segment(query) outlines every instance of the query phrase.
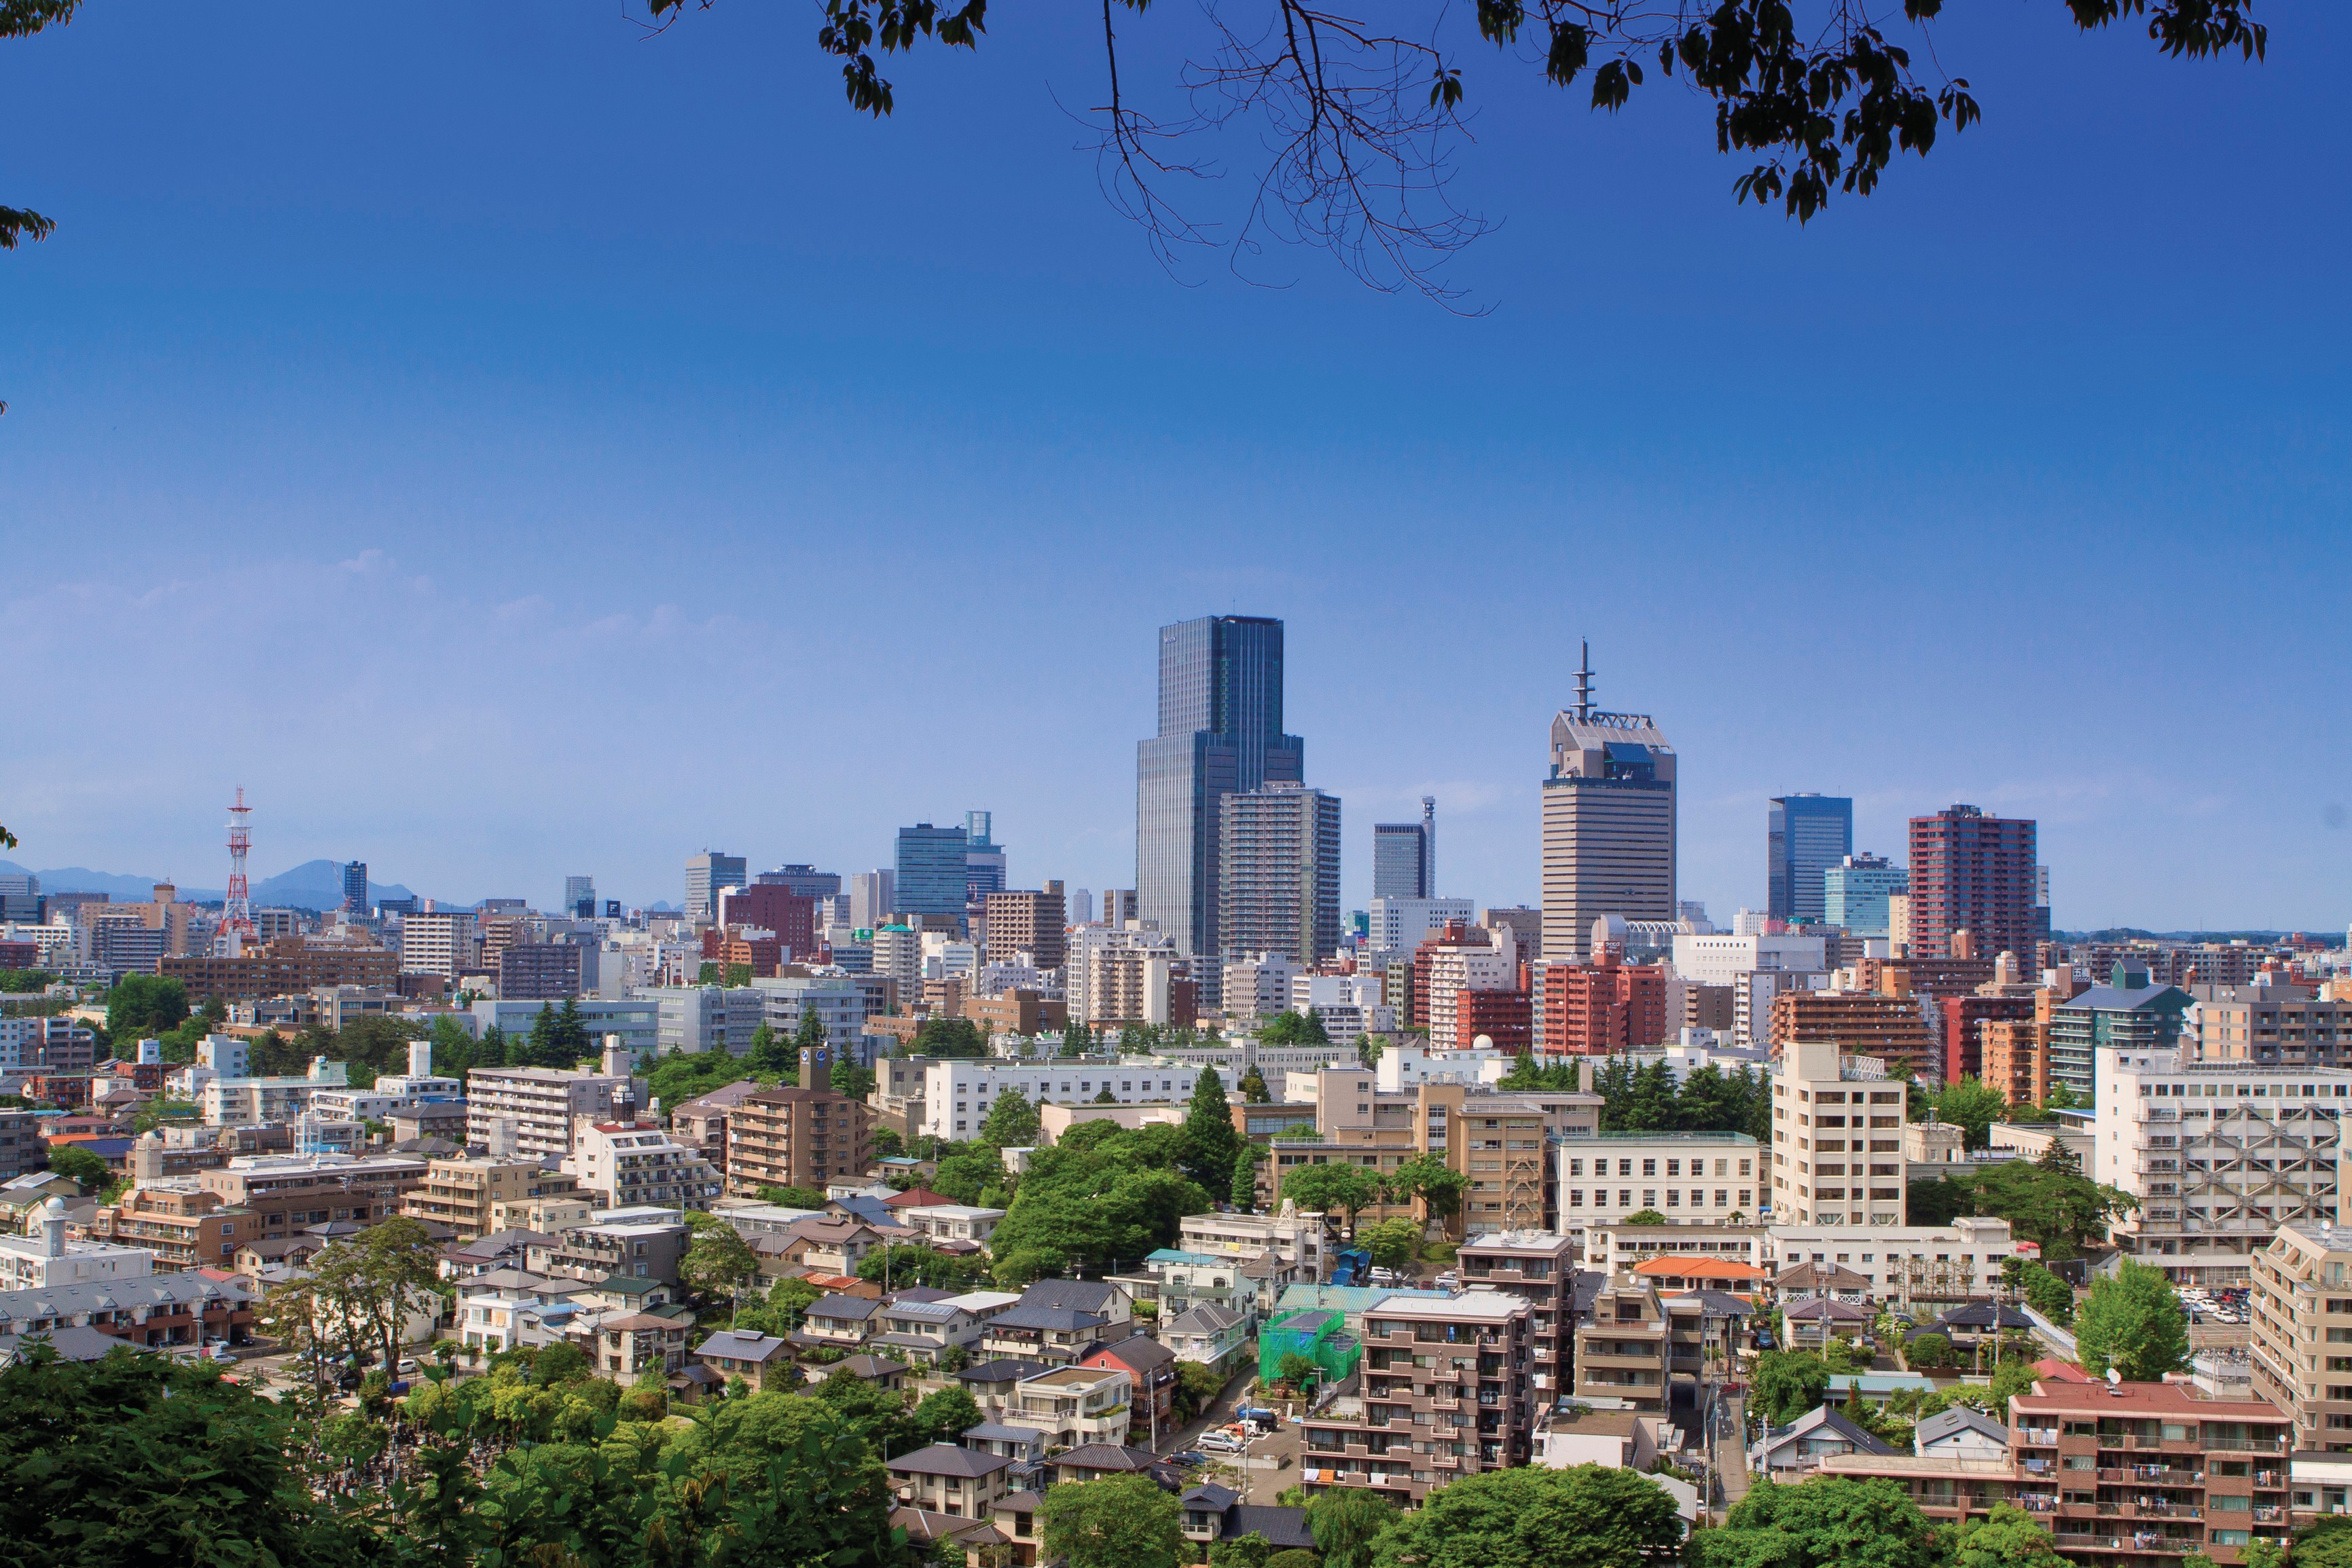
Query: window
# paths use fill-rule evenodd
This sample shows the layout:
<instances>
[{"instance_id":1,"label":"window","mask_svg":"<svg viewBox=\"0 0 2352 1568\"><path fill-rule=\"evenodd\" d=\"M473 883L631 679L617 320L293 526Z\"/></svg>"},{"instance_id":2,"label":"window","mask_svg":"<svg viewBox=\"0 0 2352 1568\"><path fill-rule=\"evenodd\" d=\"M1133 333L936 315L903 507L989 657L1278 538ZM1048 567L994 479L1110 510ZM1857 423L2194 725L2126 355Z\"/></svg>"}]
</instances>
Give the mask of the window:
<instances>
[{"instance_id":1,"label":"window","mask_svg":"<svg viewBox=\"0 0 2352 1568\"><path fill-rule=\"evenodd\" d=\"M1654 1177L1656 1174L1656 1159L1646 1158L1642 1161L1642 1175L1646 1177Z\"/></svg>"}]
</instances>

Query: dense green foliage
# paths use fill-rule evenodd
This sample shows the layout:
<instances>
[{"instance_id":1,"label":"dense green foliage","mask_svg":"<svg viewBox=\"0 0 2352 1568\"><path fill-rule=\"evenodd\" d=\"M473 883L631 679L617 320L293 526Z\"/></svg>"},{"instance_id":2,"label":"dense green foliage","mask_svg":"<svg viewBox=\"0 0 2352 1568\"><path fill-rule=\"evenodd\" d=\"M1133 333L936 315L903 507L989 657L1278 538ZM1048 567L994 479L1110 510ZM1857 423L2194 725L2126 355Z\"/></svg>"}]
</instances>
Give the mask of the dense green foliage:
<instances>
[{"instance_id":1,"label":"dense green foliage","mask_svg":"<svg viewBox=\"0 0 2352 1568\"><path fill-rule=\"evenodd\" d=\"M2087 1372L2104 1375L2112 1365L2129 1382L2157 1382L2167 1373L2186 1368L2189 1359L2188 1322L2179 1296L2160 1269L2139 1264L2127 1258L2120 1260L2118 1273L2092 1280L2074 1328L2080 1363Z\"/></svg>"},{"instance_id":2,"label":"dense green foliage","mask_svg":"<svg viewBox=\"0 0 2352 1568\"><path fill-rule=\"evenodd\" d=\"M1724 1528L1701 1532L1694 1543L1694 1568L1939 1568L1944 1542L1899 1482L1880 1479L1861 1480L1826 1476L1792 1487L1760 1479L1728 1516Z\"/></svg>"},{"instance_id":3,"label":"dense green foliage","mask_svg":"<svg viewBox=\"0 0 2352 1568\"><path fill-rule=\"evenodd\" d=\"M1371 1548L1371 1561L1381 1568L1634 1568L1643 1563L1673 1563L1679 1556L1682 1528L1672 1496L1636 1471L1587 1465L1560 1469L1522 1467L1464 1477L1432 1493L1423 1508L1391 1523Z\"/></svg>"},{"instance_id":4,"label":"dense green foliage","mask_svg":"<svg viewBox=\"0 0 2352 1568\"><path fill-rule=\"evenodd\" d=\"M1307 1502L1308 1526L1324 1568L1369 1568L1376 1539L1399 1517L1399 1511L1389 1500L1374 1492L1352 1488L1334 1488L1319 1491Z\"/></svg>"},{"instance_id":5,"label":"dense green foliage","mask_svg":"<svg viewBox=\"0 0 2352 1568\"><path fill-rule=\"evenodd\" d=\"M1233 1122L1228 1100L1219 1072L1204 1065L1197 1073L1183 1129L1179 1163L1182 1174L1206 1192L1222 1191L1228 1183L1243 1139Z\"/></svg>"},{"instance_id":6,"label":"dense green foliage","mask_svg":"<svg viewBox=\"0 0 2352 1568\"><path fill-rule=\"evenodd\" d=\"M919 1286L959 1291L986 1288L992 1277L992 1264L985 1255L978 1253L952 1256L919 1245L895 1244L872 1249L856 1265L857 1277L871 1281L887 1281L894 1288Z\"/></svg>"},{"instance_id":7,"label":"dense green foliage","mask_svg":"<svg viewBox=\"0 0 2352 1568\"><path fill-rule=\"evenodd\" d=\"M62 1144L50 1147L47 1167L54 1173L74 1181L85 1196L96 1195L109 1186L112 1178L105 1161L90 1150L73 1144Z\"/></svg>"},{"instance_id":8,"label":"dense green foliage","mask_svg":"<svg viewBox=\"0 0 2352 1568\"><path fill-rule=\"evenodd\" d=\"M1304 1013L1289 1009L1259 1021L1255 1032L1261 1045L1327 1045L1330 1043L1328 1033L1318 1014L1311 1009Z\"/></svg>"},{"instance_id":9,"label":"dense green foliage","mask_svg":"<svg viewBox=\"0 0 2352 1568\"><path fill-rule=\"evenodd\" d=\"M1177 1568L1184 1551L1178 1501L1144 1475L1121 1474L1085 1482L1063 1482L1048 1489L1038 1514L1045 1554L1074 1568Z\"/></svg>"},{"instance_id":10,"label":"dense green foliage","mask_svg":"<svg viewBox=\"0 0 2352 1568\"><path fill-rule=\"evenodd\" d=\"M1597 1065L1593 1089L1603 1096L1601 1131L1697 1131L1742 1133L1769 1143L1771 1130L1769 1082L1745 1065L1728 1075L1711 1064L1694 1070L1679 1086L1664 1058L1638 1066L1627 1057L1613 1056ZM1579 1063L1538 1066L1531 1055L1522 1055L1498 1085L1504 1089L1574 1089L1579 1083Z\"/></svg>"},{"instance_id":11,"label":"dense green foliage","mask_svg":"<svg viewBox=\"0 0 2352 1568\"><path fill-rule=\"evenodd\" d=\"M2011 1504L1996 1504L1985 1519L1970 1519L1947 1533L1950 1548L1948 1568L2059 1568L2061 1561L2049 1531L2031 1514Z\"/></svg>"},{"instance_id":12,"label":"dense green foliage","mask_svg":"<svg viewBox=\"0 0 2352 1568\"><path fill-rule=\"evenodd\" d=\"M982 1123L980 1139L1000 1149L1035 1146L1039 1140L1040 1121L1037 1110L1018 1088L1010 1088L999 1096Z\"/></svg>"},{"instance_id":13,"label":"dense green foliage","mask_svg":"<svg viewBox=\"0 0 2352 1568\"><path fill-rule=\"evenodd\" d=\"M1181 1172L1185 1129L1160 1124L1127 1131L1106 1120L1076 1125L1055 1145L1034 1154L991 1243L998 1282L1015 1288L1080 1265L1092 1273L1135 1263L1150 1251L1173 1242L1181 1216L1211 1209L1210 1195Z\"/></svg>"},{"instance_id":14,"label":"dense green foliage","mask_svg":"<svg viewBox=\"0 0 2352 1568\"><path fill-rule=\"evenodd\" d=\"M1769 1427L1785 1426L1822 1402L1832 1375L1828 1363L1817 1353L1780 1350L1761 1353L1757 1358L1752 1381L1751 1404Z\"/></svg>"},{"instance_id":15,"label":"dense green foliage","mask_svg":"<svg viewBox=\"0 0 2352 1568\"><path fill-rule=\"evenodd\" d=\"M153 1037L176 1028L190 1016L190 1006L184 983L178 978L133 974L123 976L106 996L109 1034L127 1040Z\"/></svg>"},{"instance_id":16,"label":"dense green foliage","mask_svg":"<svg viewBox=\"0 0 2352 1568\"><path fill-rule=\"evenodd\" d=\"M2039 1243L2043 1258L2056 1262L2075 1257L2086 1242L2105 1239L2109 1218L2137 1206L2137 1200L2118 1189L2104 1186L2061 1165L2018 1160L1972 1166L1908 1185L1908 1222L1916 1226L1942 1226L1959 1215L1994 1216L2009 1219L2018 1237Z\"/></svg>"},{"instance_id":17,"label":"dense green foliage","mask_svg":"<svg viewBox=\"0 0 2352 1568\"><path fill-rule=\"evenodd\" d=\"M1936 1120L1961 1126L1966 1148L1972 1150L1987 1147L1990 1124L2006 1117L2009 1108L2005 1096L1973 1076L1965 1076L1931 1091L1915 1086L1909 1098L1912 1120L1925 1120L1931 1111Z\"/></svg>"},{"instance_id":18,"label":"dense green foliage","mask_svg":"<svg viewBox=\"0 0 2352 1568\"><path fill-rule=\"evenodd\" d=\"M17 969L0 967L0 993L21 995L40 993L57 978L53 974L38 969Z\"/></svg>"}]
</instances>

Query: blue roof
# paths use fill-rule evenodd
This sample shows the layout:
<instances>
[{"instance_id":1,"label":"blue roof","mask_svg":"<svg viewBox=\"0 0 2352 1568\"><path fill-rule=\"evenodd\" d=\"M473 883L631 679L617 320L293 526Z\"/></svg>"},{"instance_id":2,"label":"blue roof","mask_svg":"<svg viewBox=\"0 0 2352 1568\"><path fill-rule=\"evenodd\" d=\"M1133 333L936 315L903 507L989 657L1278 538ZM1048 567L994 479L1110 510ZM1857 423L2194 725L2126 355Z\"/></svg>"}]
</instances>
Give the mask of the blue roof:
<instances>
[{"instance_id":1,"label":"blue roof","mask_svg":"<svg viewBox=\"0 0 2352 1568\"><path fill-rule=\"evenodd\" d=\"M1217 1256L1162 1248L1147 1254L1146 1262L1174 1262L1212 1265L1227 1260Z\"/></svg>"}]
</instances>

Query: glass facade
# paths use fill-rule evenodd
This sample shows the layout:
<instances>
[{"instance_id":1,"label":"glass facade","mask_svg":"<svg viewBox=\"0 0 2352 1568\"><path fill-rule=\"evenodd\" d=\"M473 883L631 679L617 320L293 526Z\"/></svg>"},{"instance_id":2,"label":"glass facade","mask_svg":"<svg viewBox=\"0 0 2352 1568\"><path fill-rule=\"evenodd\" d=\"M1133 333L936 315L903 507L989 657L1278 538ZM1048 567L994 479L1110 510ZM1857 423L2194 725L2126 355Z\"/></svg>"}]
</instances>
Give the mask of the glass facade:
<instances>
[{"instance_id":1,"label":"glass facade","mask_svg":"<svg viewBox=\"0 0 2352 1568\"><path fill-rule=\"evenodd\" d=\"M1377 897L1427 898L1434 895L1429 878L1424 831L1421 823L1379 823L1374 826L1373 895Z\"/></svg>"},{"instance_id":2,"label":"glass facade","mask_svg":"<svg viewBox=\"0 0 2352 1568\"><path fill-rule=\"evenodd\" d=\"M963 915L968 886L968 836L961 826L943 828L921 823L898 831L895 872L895 913Z\"/></svg>"},{"instance_id":3,"label":"glass facade","mask_svg":"<svg viewBox=\"0 0 2352 1568\"><path fill-rule=\"evenodd\" d=\"M1283 622L1270 618L1223 616L1177 623L1160 629L1159 735L1138 744L1137 914L1158 924L1187 955L1216 953L1220 814L1224 795L1303 779L1303 740L1283 733Z\"/></svg>"},{"instance_id":4,"label":"glass facade","mask_svg":"<svg viewBox=\"0 0 2352 1568\"><path fill-rule=\"evenodd\" d=\"M1855 936L1891 936L1889 897L1908 894L1908 873L1876 855L1850 855L1824 873L1823 919Z\"/></svg>"},{"instance_id":5,"label":"glass facade","mask_svg":"<svg viewBox=\"0 0 2352 1568\"><path fill-rule=\"evenodd\" d=\"M1769 800L1768 833L1768 915L1786 920L1820 924L1824 918L1825 873L1852 853L1852 799L1805 793Z\"/></svg>"}]
</instances>

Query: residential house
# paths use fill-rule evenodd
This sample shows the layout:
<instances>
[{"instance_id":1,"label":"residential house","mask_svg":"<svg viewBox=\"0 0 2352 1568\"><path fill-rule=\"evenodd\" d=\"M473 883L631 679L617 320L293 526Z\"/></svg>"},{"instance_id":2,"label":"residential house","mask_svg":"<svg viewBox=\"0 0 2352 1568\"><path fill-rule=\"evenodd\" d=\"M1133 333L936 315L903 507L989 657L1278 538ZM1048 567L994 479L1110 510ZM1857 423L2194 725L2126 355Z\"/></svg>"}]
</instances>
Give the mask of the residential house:
<instances>
[{"instance_id":1,"label":"residential house","mask_svg":"<svg viewBox=\"0 0 2352 1568\"><path fill-rule=\"evenodd\" d=\"M741 1376L754 1391L794 1387L803 1380L786 1339L758 1333L724 1330L715 1332L692 1352L691 1360L726 1379Z\"/></svg>"},{"instance_id":2,"label":"residential house","mask_svg":"<svg viewBox=\"0 0 2352 1568\"><path fill-rule=\"evenodd\" d=\"M1118 1342L1102 1345L1079 1359L1081 1367L1124 1370L1132 1379L1130 1427L1139 1427L1156 1452L1161 1435L1175 1432L1174 1398L1178 1385L1177 1359L1173 1352L1151 1338L1138 1333Z\"/></svg>"},{"instance_id":3,"label":"residential house","mask_svg":"<svg viewBox=\"0 0 2352 1568\"><path fill-rule=\"evenodd\" d=\"M1159 1338L1181 1361L1198 1362L1224 1376L1238 1367L1253 1346L1244 1315L1228 1308L1202 1303L1160 1324Z\"/></svg>"},{"instance_id":4,"label":"residential house","mask_svg":"<svg viewBox=\"0 0 2352 1568\"><path fill-rule=\"evenodd\" d=\"M877 1301L834 1292L810 1304L804 1312L801 1329L793 1337L804 1346L852 1348L864 1344L871 1333L882 1305Z\"/></svg>"},{"instance_id":5,"label":"residential house","mask_svg":"<svg viewBox=\"0 0 2352 1568\"><path fill-rule=\"evenodd\" d=\"M1947 1458L2006 1460L2009 1456L2010 1428L2002 1422L1966 1406L1954 1406L1919 1421L1914 1431L1914 1452L1922 1457L1938 1457Z\"/></svg>"},{"instance_id":6,"label":"residential house","mask_svg":"<svg viewBox=\"0 0 2352 1568\"><path fill-rule=\"evenodd\" d=\"M1083 1448L1088 1445L1123 1445L1130 1429L1132 1378L1125 1370L1114 1367L1064 1366L1020 1381L1001 1414L1004 1425L1032 1427L1045 1433L1051 1446L1057 1448Z\"/></svg>"},{"instance_id":7,"label":"residential house","mask_svg":"<svg viewBox=\"0 0 2352 1568\"><path fill-rule=\"evenodd\" d=\"M898 1502L925 1511L969 1520L989 1520L998 1500L1011 1490L1007 1479L1015 1463L1011 1458L942 1440L887 1461L887 1467Z\"/></svg>"},{"instance_id":8,"label":"residential house","mask_svg":"<svg viewBox=\"0 0 2352 1568\"><path fill-rule=\"evenodd\" d=\"M1183 1492L1179 1500L1181 1531L1186 1539L1205 1547L1217 1543L1235 1542L1254 1534L1263 1538L1275 1552L1298 1550L1313 1552L1316 1548L1304 1508L1245 1505L1237 1493L1216 1484L1202 1484Z\"/></svg>"},{"instance_id":9,"label":"residential house","mask_svg":"<svg viewBox=\"0 0 2352 1568\"><path fill-rule=\"evenodd\" d=\"M667 1375L680 1370L685 1364L687 1342L694 1324L690 1313L673 1318L646 1312L602 1315L590 1325L576 1326L572 1338L590 1353L600 1374L616 1379L632 1379L652 1369Z\"/></svg>"},{"instance_id":10,"label":"residential house","mask_svg":"<svg viewBox=\"0 0 2352 1568\"><path fill-rule=\"evenodd\" d=\"M958 1382L971 1395L985 1415L1001 1415L1014 1396L1020 1382L1054 1369L1045 1362L1015 1358L992 1358L977 1363L954 1375Z\"/></svg>"},{"instance_id":11,"label":"residential house","mask_svg":"<svg viewBox=\"0 0 2352 1568\"><path fill-rule=\"evenodd\" d=\"M1808 1411L1786 1427L1769 1430L1758 1445L1750 1467L1776 1480L1793 1481L1818 1469L1825 1456L1856 1454L1885 1456L1897 1452L1834 1408L1822 1405Z\"/></svg>"},{"instance_id":12,"label":"residential house","mask_svg":"<svg viewBox=\"0 0 2352 1568\"><path fill-rule=\"evenodd\" d=\"M898 1221L921 1237L935 1241L961 1241L985 1247L1006 1211L1001 1209L949 1203L890 1208Z\"/></svg>"},{"instance_id":13,"label":"residential house","mask_svg":"<svg viewBox=\"0 0 2352 1568\"><path fill-rule=\"evenodd\" d=\"M1871 1300L1872 1282L1858 1272L1837 1264L1801 1262L1786 1269L1770 1281L1773 1296L1783 1304L1826 1299L1861 1306Z\"/></svg>"},{"instance_id":14,"label":"residential house","mask_svg":"<svg viewBox=\"0 0 2352 1568\"><path fill-rule=\"evenodd\" d=\"M1095 1441L1050 1457L1046 1463L1052 1484L1096 1479L1117 1474L1153 1474L1157 1461L1153 1454L1119 1444Z\"/></svg>"}]
</instances>

